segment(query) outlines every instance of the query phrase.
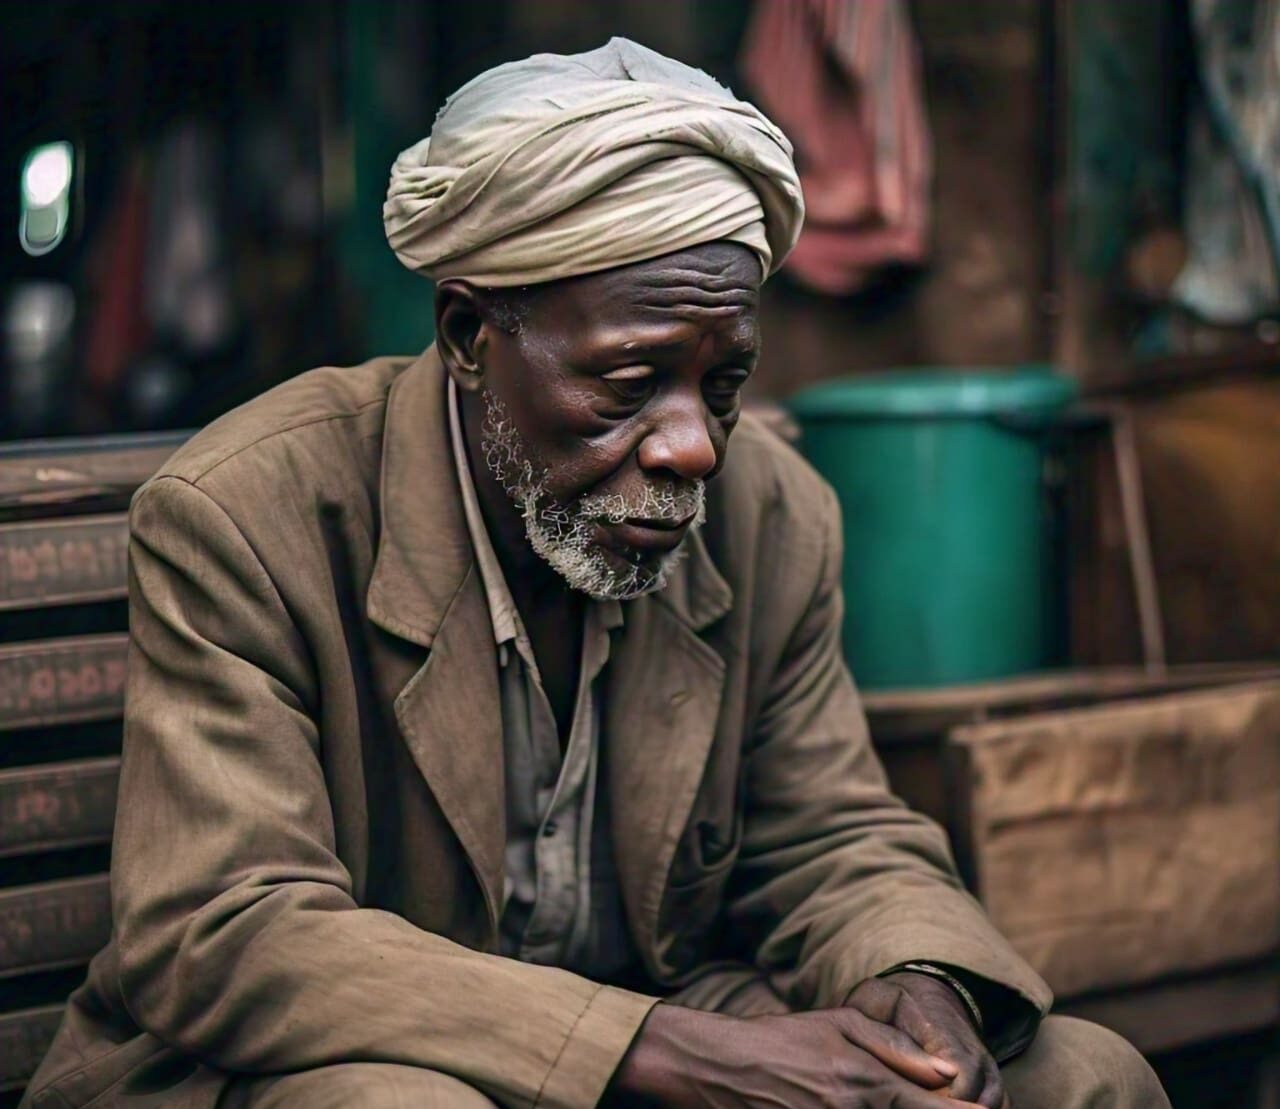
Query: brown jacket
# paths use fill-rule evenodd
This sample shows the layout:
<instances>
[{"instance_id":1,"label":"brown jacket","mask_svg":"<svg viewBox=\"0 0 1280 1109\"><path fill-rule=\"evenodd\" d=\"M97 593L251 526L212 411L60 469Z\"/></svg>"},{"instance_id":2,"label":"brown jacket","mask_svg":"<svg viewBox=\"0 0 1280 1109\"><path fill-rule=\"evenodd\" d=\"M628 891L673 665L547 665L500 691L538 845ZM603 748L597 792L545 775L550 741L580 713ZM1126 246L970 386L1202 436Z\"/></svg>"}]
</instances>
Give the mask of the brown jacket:
<instances>
[{"instance_id":1,"label":"brown jacket","mask_svg":"<svg viewBox=\"0 0 1280 1109\"><path fill-rule=\"evenodd\" d=\"M211 1106L228 1072L271 1073L352 1061L391 1061L451 1072L506 1106L593 1106L655 999L494 955L505 845L502 756L494 640L452 472L440 361L431 350L414 362L388 359L303 375L209 426L136 496L132 511L131 654L113 875L114 937L92 966L29 1093L35 1106L128 1105ZM656 993L687 982L715 958L743 958L779 975L796 1007L838 1006L861 979L913 958L953 964L1007 987L1043 1012L1049 991L998 935L957 881L941 831L888 794L839 648L841 528L833 494L790 449L744 418L711 492L708 521L667 590L629 603L607 680L604 743L619 874L629 923Z\"/></svg>"}]
</instances>

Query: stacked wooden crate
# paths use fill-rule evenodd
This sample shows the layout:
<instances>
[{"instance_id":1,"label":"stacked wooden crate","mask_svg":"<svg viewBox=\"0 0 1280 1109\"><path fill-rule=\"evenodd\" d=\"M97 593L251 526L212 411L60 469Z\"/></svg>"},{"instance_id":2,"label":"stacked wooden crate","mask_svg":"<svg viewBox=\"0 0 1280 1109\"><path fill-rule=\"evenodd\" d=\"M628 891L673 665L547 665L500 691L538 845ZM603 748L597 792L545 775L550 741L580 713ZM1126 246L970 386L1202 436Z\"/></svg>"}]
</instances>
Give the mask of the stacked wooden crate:
<instances>
[{"instance_id":1,"label":"stacked wooden crate","mask_svg":"<svg viewBox=\"0 0 1280 1109\"><path fill-rule=\"evenodd\" d=\"M896 791L946 826L963 873L998 927L1055 989L1060 1010L1098 1021L1122 1033L1149 1055L1280 1027L1280 668L1272 663L1181 666L1157 670L1115 668L1039 675L982 685L869 694L865 700L871 731Z\"/></svg>"},{"instance_id":2,"label":"stacked wooden crate","mask_svg":"<svg viewBox=\"0 0 1280 1109\"><path fill-rule=\"evenodd\" d=\"M85 963L107 940L110 929L108 865L116 795L127 644L127 505L134 490L154 472L184 436L169 434L13 445L0 448L0 1103L13 1099L42 1056L59 1022L65 997L83 978Z\"/></svg>"}]
</instances>

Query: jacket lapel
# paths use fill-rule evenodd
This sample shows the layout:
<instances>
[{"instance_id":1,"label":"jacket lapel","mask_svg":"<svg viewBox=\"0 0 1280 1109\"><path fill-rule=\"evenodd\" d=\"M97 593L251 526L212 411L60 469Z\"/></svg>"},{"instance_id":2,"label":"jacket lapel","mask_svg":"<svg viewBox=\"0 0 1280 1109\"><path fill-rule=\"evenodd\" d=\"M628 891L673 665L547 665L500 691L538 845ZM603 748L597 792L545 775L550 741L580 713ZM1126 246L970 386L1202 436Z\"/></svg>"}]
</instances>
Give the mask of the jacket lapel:
<instances>
[{"instance_id":1,"label":"jacket lapel","mask_svg":"<svg viewBox=\"0 0 1280 1109\"><path fill-rule=\"evenodd\" d=\"M690 556L662 594L642 598L628 605L625 628L612 663L605 733L617 869L637 946L650 964L649 971L661 978L663 952L657 949L660 906L676 848L687 823L715 734L725 676L725 661L698 633L729 610L733 595L709 558L700 536L693 536Z\"/></svg>"},{"instance_id":2,"label":"jacket lapel","mask_svg":"<svg viewBox=\"0 0 1280 1109\"><path fill-rule=\"evenodd\" d=\"M383 445L379 547L366 599L369 618L382 629L429 649L427 660L395 698L395 713L410 753L466 854L484 895L492 938L496 933L503 883L505 804L501 714L493 630L460 500L449 440L444 372L433 346L397 378L389 395Z\"/></svg>"},{"instance_id":3,"label":"jacket lapel","mask_svg":"<svg viewBox=\"0 0 1280 1109\"><path fill-rule=\"evenodd\" d=\"M395 700L395 714L412 756L471 862L485 898L492 934L496 934L504 876L505 819L503 745L496 656L491 623L478 571L472 569L438 629L426 662Z\"/></svg>"}]
</instances>

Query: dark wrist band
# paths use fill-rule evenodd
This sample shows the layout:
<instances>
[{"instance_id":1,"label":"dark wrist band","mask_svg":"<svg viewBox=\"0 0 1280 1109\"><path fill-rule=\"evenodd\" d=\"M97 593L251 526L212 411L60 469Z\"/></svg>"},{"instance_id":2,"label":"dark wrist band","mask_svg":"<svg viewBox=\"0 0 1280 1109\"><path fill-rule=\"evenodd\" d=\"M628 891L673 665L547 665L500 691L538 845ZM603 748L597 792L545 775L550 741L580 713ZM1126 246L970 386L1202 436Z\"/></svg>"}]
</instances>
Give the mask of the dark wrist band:
<instances>
[{"instance_id":1,"label":"dark wrist band","mask_svg":"<svg viewBox=\"0 0 1280 1109\"><path fill-rule=\"evenodd\" d=\"M927 963L906 963L894 968L889 973L904 971L919 973L935 978L945 983L958 995L968 1011L977 1031L981 1034L985 1028L981 1011L971 992L957 978L941 968Z\"/></svg>"}]
</instances>

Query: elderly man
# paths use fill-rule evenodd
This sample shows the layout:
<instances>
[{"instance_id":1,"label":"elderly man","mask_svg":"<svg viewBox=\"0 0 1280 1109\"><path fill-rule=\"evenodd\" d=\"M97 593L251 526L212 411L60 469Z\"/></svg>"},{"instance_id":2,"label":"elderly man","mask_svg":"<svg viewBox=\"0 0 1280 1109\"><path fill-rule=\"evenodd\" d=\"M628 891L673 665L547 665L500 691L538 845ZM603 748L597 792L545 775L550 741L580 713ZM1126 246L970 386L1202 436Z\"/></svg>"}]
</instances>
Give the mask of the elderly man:
<instances>
[{"instance_id":1,"label":"elderly man","mask_svg":"<svg viewBox=\"0 0 1280 1109\"><path fill-rule=\"evenodd\" d=\"M839 651L841 531L833 495L791 451L739 411L758 348L757 289L794 242L803 209L787 141L764 117L703 75L620 39L579 57L539 56L483 74L448 102L430 137L396 162L384 218L401 260L436 279L437 344L420 358L309 372L206 428L136 497L133 509L130 684L113 877L115 937L92 967L28 1096L32 1106L580 1106L1135 1107L1166 1105L1152 1072L1123 1040L1090 1025L1049 1017L1047 988L996 934L956 879L941 833L888 794Z\"/></svg>"}]
</instances>

